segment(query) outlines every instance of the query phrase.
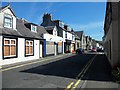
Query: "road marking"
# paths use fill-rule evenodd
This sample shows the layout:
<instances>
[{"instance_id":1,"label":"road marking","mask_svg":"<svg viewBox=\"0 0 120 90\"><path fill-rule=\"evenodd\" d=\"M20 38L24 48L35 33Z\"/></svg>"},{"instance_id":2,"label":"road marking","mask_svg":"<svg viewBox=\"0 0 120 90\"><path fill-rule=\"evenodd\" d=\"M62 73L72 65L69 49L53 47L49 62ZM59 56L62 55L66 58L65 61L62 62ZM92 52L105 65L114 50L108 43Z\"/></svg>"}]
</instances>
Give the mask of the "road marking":
<instances>
[{"instance_id":1,"label":"road marking","mask_svg":"<svg viewBox=\"0 0 120 90\"><path fill-rule=\"evenodd\" d=\"M74 83L75 82L71 82L67 87L65 90L69 90Z\"/></svg>"},{"instance_id":2,"label":"road marking","mask_svg":"<svg viewBox=\"0 0 120 90\"><path fill-rule=\"evenodd\" d=\"M71 89L71 90L75 90L75 89L81 81L81 80L86 72L88 70L96 56L97 56L97 54L93 57L92 57L86 65L78 75L77 75L76 79L79 79L77 81ZM80 79L77 78L81 77L80 78ZM68 84L68 86L69 86L69 85Z\"/></svg>"},{"instance_id":3,"label":"road marking","mask_svg":"<svg viewBox=\"0 0 120 90\"><path fill-rule=\"evenodd\" d=\"M31 62L24 64L11 67L5 69L1 69L0 72L2 72L6 71L20 67L26 66L37 63L47 61L52 60L50 59L45 59L43 60L38 61L34 62ZM53 59L57 59L61 57L62 56L59 56L55 58Z\"/></svg>"},{"instance_id":4,"label":"road marking","mask_svg":"<svg viewBox=\"0 0 120 90\"><path fill-rule=\"evenodd\" d=\"M72 90L73 90L77 87L81 80L79 79L71 89Z\"/></svg>"},{"instance_id":5,"label":"road marking","mask_svg":"<svg viewBox=\"0 0 120 90\"><path fill-rule=\"evenodd\" d=\"M76 79L79 79L80 78L81 80L80 76L84 77L83 76L85 75L82 75L83 72L84 74L86 70L87 72L87 66L88 68L91 64L89 63L92 63L94 59L97 55L97 54L93 57L92 57L82 70L77 76Z\"/></svg>"},{"instance_id":6,"label":"road marking","mask_svg":"<svg viewBox=\"0 0 120 90\"><path fill-rule=\"evenodd\" d=\"M87 81L86 79L81 86L80 88L85 88Z\"/></svg>"},{"instance_id":7,"label":"road marking","mask_svg":"<svg viewBox=\"0 0 120 90\"><path fill-rule=\"evenodd\" d=\"M84 70L83 75L84 77L84 75L87 71L91 65L93 61L96 57L98 55L95 55L91 60L91 61L86 69ZM82 77L81 76L81 78L82 78Z\"/></svg>"}]
</instances>

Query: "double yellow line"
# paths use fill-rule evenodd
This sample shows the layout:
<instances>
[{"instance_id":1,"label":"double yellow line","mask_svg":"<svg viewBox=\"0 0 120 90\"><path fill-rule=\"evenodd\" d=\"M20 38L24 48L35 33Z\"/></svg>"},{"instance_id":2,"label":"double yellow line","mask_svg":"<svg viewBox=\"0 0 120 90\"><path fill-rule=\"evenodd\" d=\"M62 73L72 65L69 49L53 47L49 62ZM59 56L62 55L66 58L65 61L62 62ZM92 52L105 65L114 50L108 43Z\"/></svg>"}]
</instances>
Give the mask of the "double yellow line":
<instances>
[{"instance_id":1,"label":"double yellow line","mask_svg":"<svg viewBox=\"0 0 120 90\"><path fill-rule=\"evenodd\" d=\"M65 90L75 90L78 85L81 81L81 80L86 72L89 68L93 61L97 55L96 55L90 60L89 61L79 74L77 75L76 79L78 79L75 84L75 82L71 82L67 87Z\"/></svg>"}]
</instances>

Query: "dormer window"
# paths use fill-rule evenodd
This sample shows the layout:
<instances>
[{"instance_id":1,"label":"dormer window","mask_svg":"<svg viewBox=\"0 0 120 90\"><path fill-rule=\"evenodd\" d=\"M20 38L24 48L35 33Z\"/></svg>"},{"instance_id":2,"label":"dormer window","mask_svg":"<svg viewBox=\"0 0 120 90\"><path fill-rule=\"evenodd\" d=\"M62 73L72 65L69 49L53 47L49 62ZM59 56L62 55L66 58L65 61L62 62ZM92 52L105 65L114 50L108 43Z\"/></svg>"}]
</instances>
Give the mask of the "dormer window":
<instances>
[{"instance_id":1,"label":"dormer window","mask_svg":"<svg viewBox=\"0 0 120 90\"><path fill-rule=\"evenodd\" d=\"M66 28L68 29L66 30L71 31L71 28L69 27Z\"/></svg>"},{"instance_id":2,"label":"dormer window","mask_svg":"<svg viewBox=\"0 0 120 90\"><path fill-rule=\"evenodd\" d=\"M4 19L4 27L11 28L12 28L13 23L12 16L8 14L5 14Z\"/></svg>"},{"instance_id":3,"label":"dormer window","mask_svg":"<svg viewBox=\"0 0 120 90\"><path fill-rule=\"evenodd\" d=\"M33 32L37 32L37 26L33 25L31 25L31 31Z\"/></svg>"},{"instance_id":4,"label":"dormer window","mask_svg":"<svg viewBox=\"0 0 120 90\"><path fill-rule=\"evenodd\" d=\"M61 22L59 24L60 27L64 28L64 24L65 23Z\"/></svg>"}]
</instances>

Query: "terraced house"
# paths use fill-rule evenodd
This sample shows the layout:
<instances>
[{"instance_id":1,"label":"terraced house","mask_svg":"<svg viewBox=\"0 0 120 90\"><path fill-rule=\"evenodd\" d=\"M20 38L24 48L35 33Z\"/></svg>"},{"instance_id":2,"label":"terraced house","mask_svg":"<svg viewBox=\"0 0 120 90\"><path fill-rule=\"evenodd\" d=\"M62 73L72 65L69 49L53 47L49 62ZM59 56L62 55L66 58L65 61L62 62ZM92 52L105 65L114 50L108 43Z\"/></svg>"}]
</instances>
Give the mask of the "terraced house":
<instances>
[{"instance_id":1,"label":"terraced house","mask_svg":"<svg viewBox=\"0 0 120 90\"><path fill-rule=\"evenodd\" d=\"M56 55L64 53L63 52L63 44L62 46L63 42L63 38L59 36L58 35L57 31L58 31L56 27L57 26L48 26L44 28L47 30L48 34L43 34L43 38L46 39L46 54L47 56L52 55Z\"/></svg>"},{"instance_id":2,"label":"terraced house","mask_svg":"<svg viewBox=\"0 0 120 90\"><path fill-rule=\"evenodd\" d=\"M25 61L39 59L40 57L40 43L45 41L41 36L41 32L43 33L45 32L44 28L36 25L32 23L29 23L22 19L20 19L16 16L14 12L10 6L11 5L7 5L7 6L1 8L0 11L0 43L0 59L2 63L2 65L15 63Z\"/></svg>"},{"instance_id":3,"label":"terraced house","mask_svg":"<svg viewBox=\"0 0 120 90\"><path fill-rule=\"evenodd\" d=\"M8 6L1 7L0 10L0 60L2 64L3 65L16 63L26 61L34 60L39 59L42 57L44 57L52 55L57 55L66 53L70 53L75 52L75 50L81 47L86 48L84 47L86 46L81 44L81 40L85 41L83 33L82 32L82 36L77 35L71 27L60 20L52 20L52 15L47 13L43 15L43 21L41 25L41 26L31 22L22 18L18 18L12 9L10 5L6 5ZM79 37L82 37L82 40L81 38Z\"/></svg>"},{"instance_id":4,"label":"terraced house","mask_svg":"<svg viewBox=\"0 0 120 90\"><path fill-rule=\"evenodd\" d=\"M58 34L58 28L57 30L56 26L45 26L47 27L40 26L34 23L32 23L24 19L20 18L17 17L12 9L10 5L7 5L7 6L0 8L0 57L1 55L0 60L2 64L2 65L11 64L19 62L28 61L32 60L39 59L46 56L53 55L63 54L64 52L64 41L63 37L60 37L60 31Z\"/></svg>"},{"instance_id":5,"label":"terraced house","mask_svg":"<svg viewBox=\"0 0 120 90\"><path fill-rule=\"evenodd\" d=\"M111 65L113 66L111 67L115 67L120 65L120 46L119 48L120 44L120 2L107 2L106 13L105 21L104 26L104 41L105 53L109 60Z\"/></svg>"},{"instance_id":6,"label":"terraced house","mask_svg":"<svg viewBox=\"0 0 120 90\"><path fill-rule=\"evenodd\" d=\"M85 49L86 49L86 39L84 31L76 31L75 34L79 37L80 41L80 48Z\"/></svg>"},{"instance_id":7,"label":"terraced house","mask_svg":"<svg viewBox=\"0 0 120 90\"><path fill-rule=\"evenodd\" d=\"M64 51L66 53L70 52L75 51L75 35L74 35L72 31L71 33L72 27L71 29L68 25L64 24L65 23L60 20L52 20L52 15L48 13L46 13L45 15L44 13L43 20L43 21L41 25L42 26L46 27L51 26L56 26L56 27L58 31L57 30L58 36L59 36L63 38L62 46L63 50L62 48L64 54Z\"/></svg>"}]
</instances>

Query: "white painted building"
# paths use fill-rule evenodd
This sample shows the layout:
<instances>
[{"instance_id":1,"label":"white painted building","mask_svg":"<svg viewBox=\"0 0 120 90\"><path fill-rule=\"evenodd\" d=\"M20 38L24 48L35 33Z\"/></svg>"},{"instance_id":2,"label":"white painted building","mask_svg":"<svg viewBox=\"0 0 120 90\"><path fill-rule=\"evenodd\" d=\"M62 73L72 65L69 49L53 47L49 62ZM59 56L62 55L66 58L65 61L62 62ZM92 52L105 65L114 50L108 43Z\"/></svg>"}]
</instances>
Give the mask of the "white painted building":
<instances>
[{"instance_id":1,"label":"white painted building","mask_svg":"<svg viewBox=\"0 0 120 90\"><path fill-rule=\"evenodd\" d=\"M64 27L65 31L65 52L74 52L75 50L75 36L73 32L70 31L73 30L69 27L67 26L69 25L65 25Z\"/></svg>"},{"instance_id":2,"label":"white painted building","mask_svg":"<svg viewBox=\"0 0 120 90\"><path fill-rule=\"evenodd\" d=\"M42 38L35 34L36 33L31 31L27 28L26 28L24 20L18 19L14 13L11 7L10 6L9 4L8 6L2 7L0 10L0 61L2 65L12 64L15 63L26 61L32 60L39 59L40 55L40 46L39 48L40 42Z\"/></svg>"},{"instance_id":3,"label":"white painted building","mask_svg":"<svg viewBox=\"0 0 120 90\"><path fill-rule=\"evenodd\" d=\"M53 55L62 54L63 52L63 47L64 43L63 45L64 39L62 37L58 36L57 32L59 31L57 30L56 26L49 26L44 28L46 29L48 33L47 34L43 34L43 38L46 39L46 55Z\"/></svg>"}]
</instances>

